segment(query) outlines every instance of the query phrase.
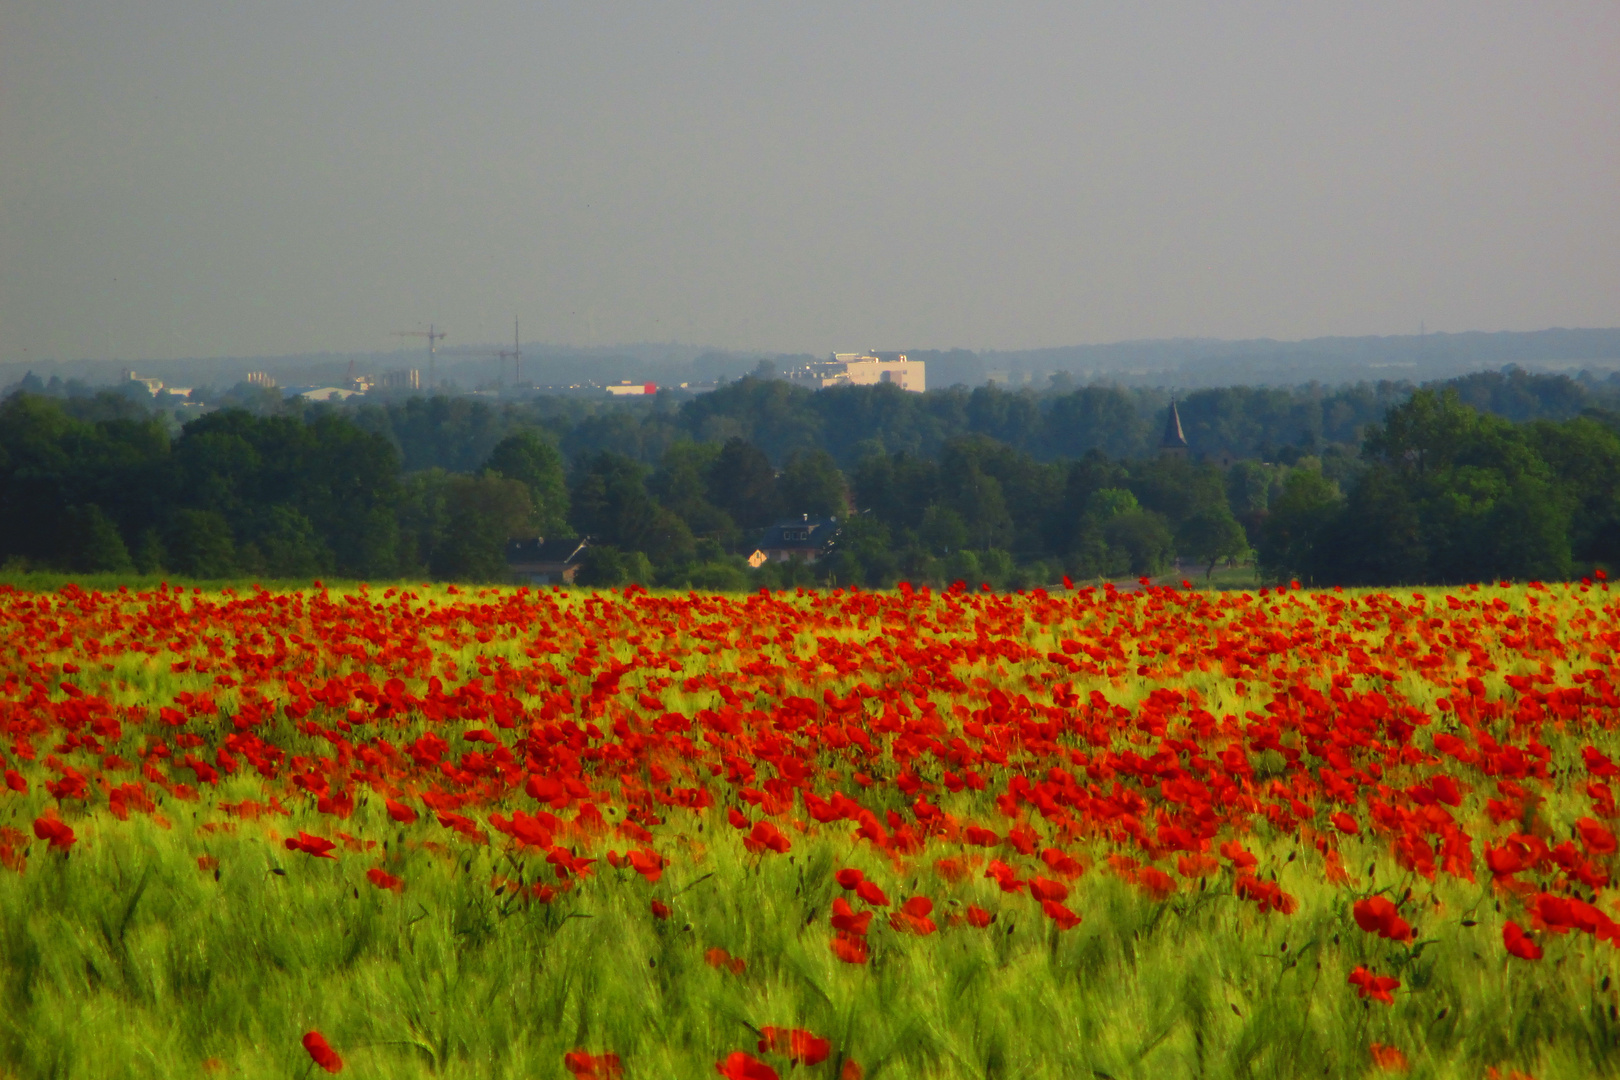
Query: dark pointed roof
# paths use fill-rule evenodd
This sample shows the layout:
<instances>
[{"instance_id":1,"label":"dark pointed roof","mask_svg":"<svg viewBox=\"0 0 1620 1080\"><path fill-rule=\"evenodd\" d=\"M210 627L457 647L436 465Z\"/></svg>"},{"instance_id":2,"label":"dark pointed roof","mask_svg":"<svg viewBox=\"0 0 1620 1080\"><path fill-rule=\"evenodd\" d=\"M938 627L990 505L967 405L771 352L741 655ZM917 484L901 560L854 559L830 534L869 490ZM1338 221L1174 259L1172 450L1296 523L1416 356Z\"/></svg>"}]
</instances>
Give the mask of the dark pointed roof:
<instances>
[{"instance_id":1,"label":"dark pointed roof","mask_svg":"<svg viewBox=\"0 0 1620 1080\"><path fill-rule=\"evenodd\" d=\"M812 518L807 515L801 515L801 519L781 521L766 530L759 544L760 548L779 549L819 549L826 546L838 530L837 518Z\"/></svg>"},{"instance_id":2,"label":"dark pointed roof","mask_svg":"<svg viewBox=\"0 0 1620 1080\"><path fill-rule=\"evenodd\" d=\"M508 564L524 564L555 563L561 565L570 565L579 561L590 544L587 539L561 538L546 539L537 537L530 539L509 539L506 546L506 556Z\"/></svg>"},{"instance_id":3,"label":"dark pointed roof","mask_svg":"<svg viewBox=\"0 0 1620 1080\"><path fill-rule=\"evenodd\" d=\"M1176 403L1172 400L1169 410L1166 427L1161 442L1161 449L1182 448L1189 446L1184 435Z\"/></svg>"}]
</instances>

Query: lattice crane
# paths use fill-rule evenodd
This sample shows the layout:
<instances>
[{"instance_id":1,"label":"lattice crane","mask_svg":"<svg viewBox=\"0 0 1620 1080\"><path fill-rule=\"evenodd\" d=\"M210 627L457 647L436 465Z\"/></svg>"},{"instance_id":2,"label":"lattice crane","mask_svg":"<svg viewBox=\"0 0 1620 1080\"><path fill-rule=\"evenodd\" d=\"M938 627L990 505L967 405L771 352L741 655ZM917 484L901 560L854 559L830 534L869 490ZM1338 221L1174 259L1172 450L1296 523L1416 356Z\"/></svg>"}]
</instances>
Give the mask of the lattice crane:
<instances>
[{"instance_id":1,"label":"lattice crane","mask_svg":"<svg viewBox=\"0 0 1620 1080\"><path fill-rule=\"evenodd\" d=\"M429 344L429 368L428 383L430 390L436 387L436 363L437 341L447 337L447 332L438 332L432 323L428 331L406 331L394 332L394 336L427 337Z\"/></svg>"},{"instance_id":2,"label":"lattice crane","mask_svg":"<svg viewBox=\"0 0 1620 1080\"><path fill-rule=\"evenodd\" d=\"M514 362L514 386L521 386L521 354L518 319L514 317L514 348L510 351L501 350L497 355L503 362L509 358Z\"/></svg>"}]
</instances>

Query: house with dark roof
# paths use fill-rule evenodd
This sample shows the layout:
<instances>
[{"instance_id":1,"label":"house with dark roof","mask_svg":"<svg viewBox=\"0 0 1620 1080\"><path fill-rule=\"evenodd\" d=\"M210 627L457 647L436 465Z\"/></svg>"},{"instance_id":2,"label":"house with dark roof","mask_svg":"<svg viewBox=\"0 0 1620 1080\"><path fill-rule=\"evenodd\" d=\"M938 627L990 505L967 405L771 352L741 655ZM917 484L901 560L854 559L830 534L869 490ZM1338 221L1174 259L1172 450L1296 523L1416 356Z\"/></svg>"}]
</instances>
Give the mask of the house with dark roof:
<instances>
[{"instance_id":1,"label":"house with dark roof","mask_svg":"<svg viewBox=\"0 0 1620 1080\"><path fill-rule=\"evenodd\" d=\"M812 518L806 514L797 519L780 522L766 530L758 546L748 560L750 565L756 568L768 561L785 562L796 558L810 565L826 556L839 527L837 518Z\"/></svg>"},{"instance_id":2,"label":"house with dark roof","mask_svg":"<svg viewBox=\"0 0 1620 1080\"><path fill-rule=\"evenodd\" d=\"M508 541L505 552L508 571L517 579L529 584L572 584L580 568L589 545L588 539L547 539L538 537L530 539L514 539Z\"/></svg>"}]
</instances>

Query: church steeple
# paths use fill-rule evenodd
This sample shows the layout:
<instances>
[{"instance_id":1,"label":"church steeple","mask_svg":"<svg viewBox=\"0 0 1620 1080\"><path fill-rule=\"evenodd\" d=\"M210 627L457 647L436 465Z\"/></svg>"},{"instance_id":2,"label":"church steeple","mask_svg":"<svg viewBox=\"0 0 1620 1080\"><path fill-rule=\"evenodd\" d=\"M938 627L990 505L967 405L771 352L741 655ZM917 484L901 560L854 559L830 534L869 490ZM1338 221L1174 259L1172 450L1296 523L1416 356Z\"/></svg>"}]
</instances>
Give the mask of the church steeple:
<instances>
[{"instance_id":1,"label":"church steeple","mask_svg":"<svg viewBox=\"0 0 1620 1080\"><path fill-rule=\"evenodd\" d=\"M1171 400L1165 429L1160 446L1161 454L1185 457L1189 448L1182 427L1176 402Z\"/></svg>"}]
</instances>

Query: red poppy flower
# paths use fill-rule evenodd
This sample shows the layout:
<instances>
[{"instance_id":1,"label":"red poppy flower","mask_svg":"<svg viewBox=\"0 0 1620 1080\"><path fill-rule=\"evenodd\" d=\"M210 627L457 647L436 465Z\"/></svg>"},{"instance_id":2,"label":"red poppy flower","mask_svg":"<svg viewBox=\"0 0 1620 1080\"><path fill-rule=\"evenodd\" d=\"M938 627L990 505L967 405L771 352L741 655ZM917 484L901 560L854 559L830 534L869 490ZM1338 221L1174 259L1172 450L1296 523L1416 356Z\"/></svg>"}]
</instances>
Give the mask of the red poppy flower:
<instances>
[{"instance_id":1,"label":"red poppy flower","mask_svg":"<svg viewBox=\"0 0 1620 1080\"><path fill-rule=\"evenodd\" d=\"M48 841L51 848L66 851L71 848L76 841L74 830L64 822L56 818L40 817L33 822L33 831L37 839Z\"/></svg>"},{"instance_id":2,"label":"red poppy flower","mask_svg":"<svg viewBox=\"0 0 1620 1080\"><path fill-rule=\"evenodd\" d=\"M1409 1063L1404 1053L1394 1046L1383 1045L1375 1042L1369 1045L1369 1051L1375 1066L1383 1071L1404 1072L1409 1068Z\"/></svg>"},{"instance_id":3,"label":"red poppy flower","mask_svg":"<svg viewBox=\"0 0 1620 1080\"><path fill-rule=\"evenodd\" d=\"M1047 848L1041 852L1041 860L1055 873L1067 880L1071 881L1080 876L1085 870L1078 860L1055 848ZM1191 856L1195 858L1206 858L1202 856Z\"/></svg>"},{"instance_id":4,"label":"red poppy flower","mask_svg":"<svg viewBox=\"0 0 1620 1080\"><path fill-rule=\"evenodd\" d=\"M837 931L864 937L874 914L869 911L856 914L851 906L841 897L836 897L833 902L830 923Z\"/></svg>"},{"instance_id":5,"label":"red poppy flower","mask_svg":"<svg viewBox=\"0 0 1620 1080\"><path fill-rule=\"evenodd\" d=\"M1575 822L1575 827L1589 853L1596 855L1613 854L1618 849L1615 834L1591 817L1584 817Z\"/></svg>"},{"instance_id":6,"label":"red poppy flower","mask_svg":"<svg viewBox=\"0 0 1620 1080\"><path fill-rule=\"evenodd\" d=\"M1376 975L1363 966L1359 966L1348 975L1347 983L1358 987L1359 998L1371 998L1389 1005L1393 1003L1392 991L1401 985L1397 978L1390 976L1380 976Z\"/></svg>"},{"instance_id":7,"label":"red poppy flower","mask_svg":"<svg viewBox=\"0 0 1620 1080\"><path fill-rule=\"evenodd\" d=\"M331 1047L324 1036L317 1031L310 1031L303 1036L302 1044L315 1064L329 1073L339 1073L343 1067L343 1060Z\"/></svg>"},{"instance_id":8,"label":"red poppy flower","mask_svg":"<svg viewBox=\"0 0 1620 1080\"><path fill-rule=\"evenodd\" d=\"M655 899L651 901L650 908L651 912L656 918L663 919L667 919L671 913L671 909L659 900Z\"/></svg>"},{"instance_id":9,"label":"red poppy flower","mask_svg":"<svg viewBox=\"0 0 1620 1080\"><path fill-rule=\"evenodd\" d=\"M727 820L734 827L740 830L749 828L750 824L750 820L735 807L729 807L727 813Z\"/></svg>"},{"instance_id":10,"label":"red poppy flower","mask_svg":"<svg viewBox=\"0 0 1620 1080\"><path fill-rule=\"evenodd\" d=\"M1030 879L1029 886L1030 892L1033 897L1043 900L1063 901L1068 898L1069 890L1063 883L1037 876Z\"/></svg>"},{"instance_id":11,"label":"red poppy flower","mask_svg":"<svg viewBox=\"0 0 1620 1080\"><path fill-rule=\"evenodd\" d=\"M1503 932L1504 946L1510 954L1526 960L1540 960L1543 956L1543 949L1536 943L1513 921L1509 921L1505 924Z\"/></svg>"},{"instance_id":12,"label":"red poppy flower","mask_svg":"<svg viewBox=\"0 0 1620 1080\"><path fill-rule=\"evenodd\" d=\"M1413 934L1410 924L1400 916L1395 904L1385 897L1377 896L1357 902L1353 907L1353 918L1363 930L1391 940L1408 942L1412 940Z\"/></svg>"},{"instance_id":13,"label":"red poppy flower","mask_svg":"<svg viewBox=\"0 0 1620 1080\"><path fill-rule=\"evenodd\" d=\"M397 823L409 825L415 823L418 818L418 813L409 806L390 798L385 800L385 808L389 817Z\"/></svg>"},{"instance_id":14,"label":"red poppy flower","mask_svg":"<svg viewBox=\"0 0 1620 1080\"><path fill-rule=\"evenodd\" d=\"M1508 843L1499 849L1486 845L1484 849L1484 860L1494 879L1501 881L1524 869L1525 864L1519 849Z\"/></svg>"},{"instance_id":15,"label":"red poppy flower","mask_svg":"<svg viewBox=\"0 0 1620 1080\"><path fill-rule=\"evenodd\" d=\"M1018 879L1014 868L1000 860L992 860L987 868L984 877L996 880L1002 892L1018 892L1023 890L1027 883Z\"/></svg>"},{"instance_id":16,"label":"red poppy flower","mask_svg":"<svg viewBox=\"0 0 1620 1080\"><path fill-rule=\"evenodd\" d=\"M332 841L300 831L298 838L289 838L284 841L284 845L288 850L301 851L319 858L332 858L331 853L337 845Z\"/></svg>"},{"instance_id":17,"label":"red poppy flower","mask_svg":"<svg viewBox=\"0 0 1620 1080\"><path fill-rule=\"evenodd\" d=\"M840 886L847 891L855 889L864 879L864 872L857 868L844 868L836 872L835 879Z\"/></svg>"},{"instance_id":18,"label":"red poppy flower","mask_svg":"<svg viewBox=\"0 0 1620 1080\"><path fill-rule=\"evenodd\" d=\"M1245 849L1235 841L1228 841L1221 844L1219 849L1222 856L1232 862L1235 869L1242 870L1256 866L1258 862L1257 857Z\"/></svg>"},{"instance_id":19,"label":"red poppy flower","mask_svg":"<svg viewBox=\"0 0 1620 1080\"><path fill-rule=\"evenodd\" d=\"M1177 872L1187 878L1207 876L1219 868L1218 860L1208 855L1195 853L1177 857Z\"/></svg>"},{"instance_id":20,"label":"red poppy flower","mask_svg":"<svg viewBox=\"0 0 1620 1080\"><path fill-rule=\"evenodd\" d=\"M995 921L996 916L988 911L970 903L966 910L966 919L969 924L977 928L985 928Z\"/></svg>"},{"instance_id":21,"label":"red poppy flower","mask_svg":"<svg viewBox=\"0 0 1620 1080\"><path fill-rule=\"evenodd\" d=\"M874 883L868 880L864 880L857 883L855 889L856 895L866 902L875 906L886 907L890 902L881 889Z\"/></svg>"},{"instance_id":22,"label":"red poppy flower","mask_svg":"<svg viewBox=\"0 0 1620 1080\"><path fill-rule=\"evenodd\" d=\"M1286 915L1292 914L1297 908L1297 900L1282 890L1276 883L1262 880L1246 873L1238 875L1234 882L1234 894L1241 898L1253 901L1262 913L1273 911Z\"/></svg>"},{"instance_id":23,"label":"red poppy flower","mask_svg":"<svg viewBox=\"0 0 1620 1080\"><path fill-rule=\"evenodd\" d=\"M1153 898L1157 900L1163 900L1176 892L1176 882L1172 877L1163 871L1151 866L1142 868L1137 875L1138 885Z\"/></svg>"},{"instance_id":24,"label":"red poppy flower","mask_svg":"<svg viewBox=\"0 0 1620 1080\"><path fill-rule=\"evenodd\" d=\"M933 909L933 904L930 898L918 896L908 899L901 906L900 910L890 915L890 926L897 931L925 936L934 933L937 927L933 920L929 917Z\"/></svg>"},{"instance_id":25,"label":"red poppy flower","mask_svg":"<svg viewBox=\"0 0 1620 1080\"><path fill-rule=\"evenodd\" d=\"M1045 899L1041 901L1042 909L1046 916L1054 921L1061 930L1068 930L1081 923L1081 916L1074 912L1066 906L1053 900Z\"/></svg>"},{"instance_id":26,"label":"red poppy flower","mask_svg":"<svg viewBox=\"0 0 1620 1080\"><path fill-rule=\"evenodd\" d=\"M1340 832L1348 834L1356 834L1360 832L1359 825L1353 817L1347 813L1340 811L1331 815L1329 820Z\"/></svg>"},{"instance_id":27,"label":"red poppy flower","mask_svg":"<svg viewBox=\"0 0 1620 1080\"><path fill-rule=\"evenodd\" d=\"M749 835L744 838L745 847L752 852L772 851L785 854L791 847L790 840L774 825L764 820L755 824Z\"/></svg>"},{"instance_id":28,"label":"red poppy flower","mask_svg":"<svg viewBox=\"0 0 1620 1080\"><path fill-rule=\"evenodd\" d=\"M628 852L628 862L638 874L642 876L650 883L656 883L661 877L666 861L656 852L646 849Z\"/></svg>"},{"instance_id":29,"label":"red poppy flower","mask_svg":"<svg viewBox=\"0 0 1620 1080\"><path fill-rule=\"evenodd\" d=\"M841 932L831 940L832 951L841 961L851 964L865 964L868 958L868 947L865 937ZM866 917L871 917L868 912Z\"/></svg>"},{"instance_id":30,"label":"red poppy flower","mask_svg":"<svg viewBox=\"0 0 1620 1080\"><path fill-rule=\"evenodd\" d=\"M735 974L740 974L746 969L746 964L743 959L731 956L724 948L713 947L705 952L705 961L709 966L728 970Z\"/></svg>"},{"instance_id":31,"label":"red poppy flower","mask_svg":"<svg viewBox=\"0 0 1620 1080\"><path fill-rule=\"evenodd\" d=\"M1574 926L1574 918L1569 899L1544 893L1535 897L1528 909L1532 918L1532 928L1540 930L1547 930L1559 934L1567 934Z\"/></svg>"},{"instance_id":32,"label":"red poppy flower","mask_svg":"<svg viewBox=\"0 0 1620 1080\"><path fill-rule=\"evenodd\" d=\"M824 1061L830 1054L831 1045L829 1040L818 1037L803 1029L789 1029L766 1026L760 1029L761 1037L756 1048L761 1052L772 1052L786 1055L793 1063L812 1066Z\"/></svg>"},{"instance_id":33,"label":"red poppy flower","mask_svg":"<svg viewBox=\"0 0 1620 1080\"><path fill-rule=\"evenodd\" d=\"M28 784L26 780L20 773L13 769L7 769L4 774L7 788L15 793L26 793L28 789Z\"/></svg>"},{"instance_id":34,"label":"red poppy flower","mask_svg":"<svg viewBox=\"0 0 1620 1080\"><path fill-rule=\"evenodd\" d=\"M622 1075L621 1060L617 1054L592 1055L579 1050L564 1054L564 1067L579 1080L618 1080Z\"/></svg>"},{"instance_id":35,"label":"red poppy flower","mask_svg":"<svg viewBox=\"0 0 1620 1080\"><path fill-rule=\"evenodd\" d=\"M403 884L400 878L388 873L380 868L370 868L366 875L369 880L376 888L398 892L403 892Z\"/></svg>"},{"instance_id":36,"label":"red poppy flower","mask_svg":"<svg viewBox=\"0 0 1620 1080\"><path fill-rule=\"evenodd\" d=\"M716 1064L716 1072L729 1080L780 1080L778 1073L768 1065L756 1059L744 1051L734 1051L722 1062Z\"/></svg>"}]
</instances>

